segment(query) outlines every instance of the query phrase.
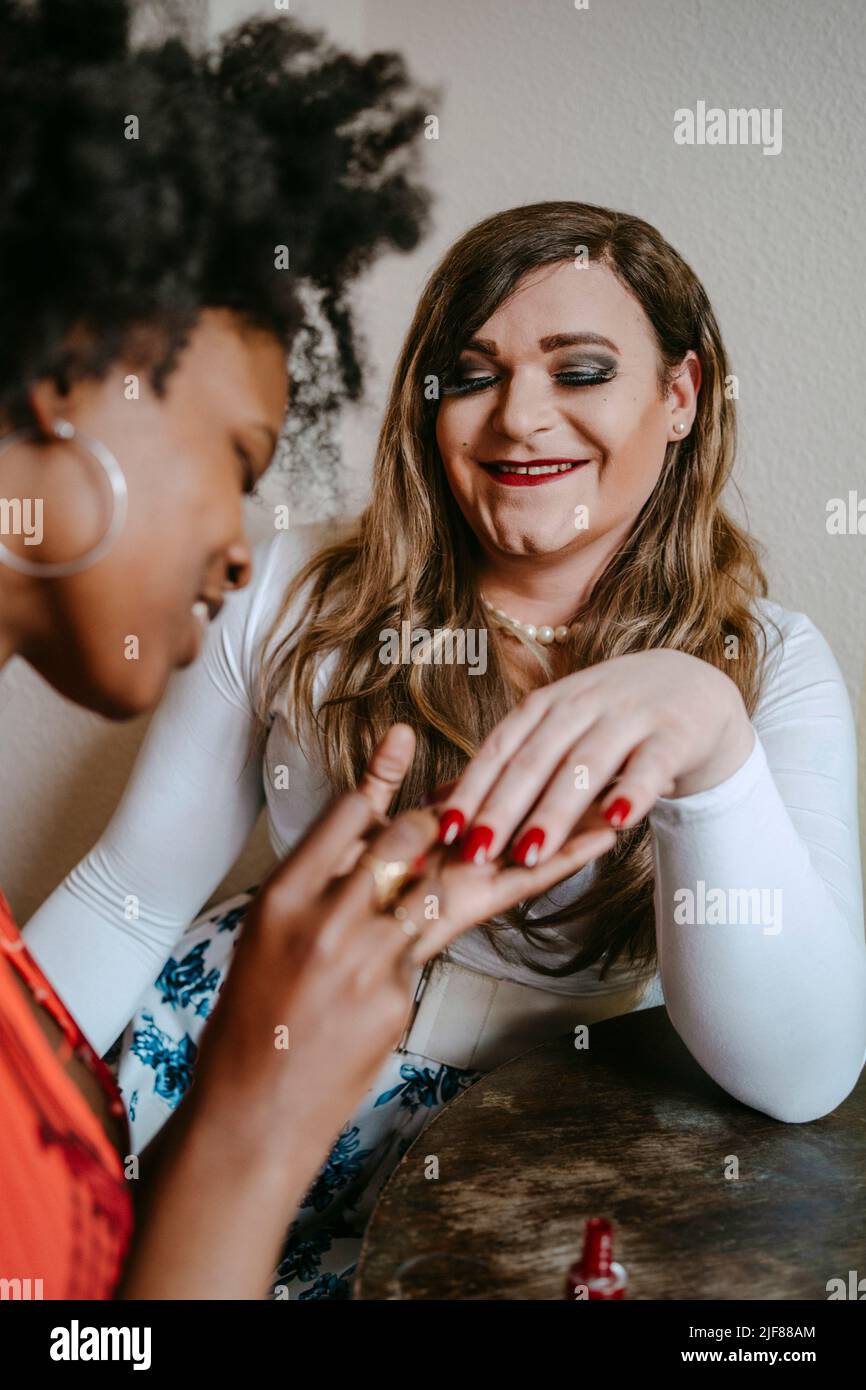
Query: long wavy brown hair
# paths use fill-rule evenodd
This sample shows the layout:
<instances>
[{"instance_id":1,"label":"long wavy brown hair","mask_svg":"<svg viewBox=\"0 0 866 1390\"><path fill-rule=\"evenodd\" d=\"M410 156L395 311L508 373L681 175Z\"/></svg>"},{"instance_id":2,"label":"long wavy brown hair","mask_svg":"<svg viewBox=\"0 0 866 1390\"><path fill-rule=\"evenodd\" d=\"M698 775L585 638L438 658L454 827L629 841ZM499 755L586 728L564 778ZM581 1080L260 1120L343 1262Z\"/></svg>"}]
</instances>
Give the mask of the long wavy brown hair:
<instances>
[{"instance_id":1,"label":"long wavy brown hair","mask_svg":"<svg viewBox=\"0 0 866 1390\"><path fill-rule=\"evenodd\" d=\"M641 304L657 336L661 396L690 348L700 359L702 379L693 429L685 439L669 444L659 479L623 544L596 579L564 646L571 672L620 655L657 648L679 649L722 669L735 681L751 716L760 691L767 636L753 600L768 593L755 542L726 514L721 498L735 455L735 417L726 352L706 293L690 267L654 228L639 218L593 205L562 201L515 208L480 222L449 250L425 287L397 364L378 445L370 504L348 534L322 548L293 579L268 640L260 690L262 730L273 701L279 697L299 741L312 733L335 790L355 785L375 744L396 720L411 724L417 735L417 756L393 809L415 806L435 785L456 778L489 732L520 698L506 660L510 637L491 624L476 586L476 544L448 486L435 438L436 393L429 383L448 383L464 345L532 269L582 257L608 266ZM525 903L484 927L500 954L507 954L496 927L519 926L527 943L544 947L546 927L588 919L580 947L565 965L541 967L542 973L561 975L581 971L602 960L602 977L621 956L641 972L656 968L652 832L645 817L601 857L580 902L530 921ZM456 663L382 664L381 633L406 621L415 629L488 629L487 671L481 676ZM330 653L334 662L326 693L315 709L313 679L321 657ZM281 635L288 608L303 595L303 616Z\"/></svg>"}]
</instances>

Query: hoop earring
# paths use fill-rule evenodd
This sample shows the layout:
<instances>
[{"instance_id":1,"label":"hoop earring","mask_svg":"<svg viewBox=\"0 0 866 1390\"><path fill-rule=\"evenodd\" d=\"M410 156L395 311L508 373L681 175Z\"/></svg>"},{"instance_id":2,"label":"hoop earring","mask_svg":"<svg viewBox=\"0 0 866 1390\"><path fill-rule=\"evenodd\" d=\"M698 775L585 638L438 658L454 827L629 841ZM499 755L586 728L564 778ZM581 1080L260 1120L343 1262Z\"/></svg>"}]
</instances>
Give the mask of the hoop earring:
<instances>
[{"instance_id":1,"label":"hoop earring","mask_svg":"<svg viewBox=\"0 0 866 1390\"><path fill-rule=\"evenodd\" d=\"M93 566L110 549L122 528L126 519L128 496L126 480L115 455L100 441L79 431L68 421L58 418L52 426L52 434L56 439L67 441L76 440L81 447L94 458L106 474L112 493L112 515L107 528L101 539L83 555L74 560L52 563L40 563L17 554L0 542L0 561L12 569L27 576L42 578L55 578L73 575ZM41 434L34 428L23 428L0 438L0 455L13 445Z\"/></svg>"}]
</instances>

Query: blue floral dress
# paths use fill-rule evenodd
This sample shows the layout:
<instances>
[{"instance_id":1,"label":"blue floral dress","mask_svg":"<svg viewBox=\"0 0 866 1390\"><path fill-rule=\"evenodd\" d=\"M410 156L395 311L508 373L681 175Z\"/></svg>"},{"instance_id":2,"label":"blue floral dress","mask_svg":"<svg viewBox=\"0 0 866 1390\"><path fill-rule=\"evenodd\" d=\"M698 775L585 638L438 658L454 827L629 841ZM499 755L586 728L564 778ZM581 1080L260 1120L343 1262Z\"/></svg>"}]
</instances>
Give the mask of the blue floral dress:
<instances>
[{"instance_id":1,"label":"blue floral dress","mask_svg":"<svg viewBox=\"0 0 866 1390\"><path fill-rule=\"evenodd\" d=\"M272 1299L349 1299L363 1232L378 1194L398 1161L433 1116L452 1098L479 1078L481 1072L460 1070L408 1053L392 1053L355 1115L346 1125L292 1220L271 1286ZM252 889L225 902L198 918L184 934L154 985L146 993L111 1056L129 1116L134 1152L140 1152L169 1116L189 1086L197 1058L199 1040L227 972L243 918L256 890Z\"/></svg>"}]
</instances>

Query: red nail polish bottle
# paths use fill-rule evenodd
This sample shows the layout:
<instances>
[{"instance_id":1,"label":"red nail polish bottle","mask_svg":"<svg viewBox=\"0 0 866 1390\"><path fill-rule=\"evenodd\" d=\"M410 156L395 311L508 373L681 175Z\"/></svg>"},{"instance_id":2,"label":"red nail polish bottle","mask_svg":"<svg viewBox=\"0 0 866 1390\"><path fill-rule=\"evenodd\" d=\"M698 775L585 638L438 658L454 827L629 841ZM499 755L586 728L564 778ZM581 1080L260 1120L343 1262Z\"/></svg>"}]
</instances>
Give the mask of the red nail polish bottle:
<instances>
[{"instance_id":1,"label":"red nail polish bottle","mask_svg":"<svg viewBox=\"0 0 866 1390\"><path fill-rule=\"evenodd\" d=\"M613 1260L612 1223L604 1218L591 1218L586 1221L582 1256L568 1271L565 1293L565 1297L571 1301L621 1299L625 1297L627 1274L623 1266Z\"/></svg>"}]
</instances>

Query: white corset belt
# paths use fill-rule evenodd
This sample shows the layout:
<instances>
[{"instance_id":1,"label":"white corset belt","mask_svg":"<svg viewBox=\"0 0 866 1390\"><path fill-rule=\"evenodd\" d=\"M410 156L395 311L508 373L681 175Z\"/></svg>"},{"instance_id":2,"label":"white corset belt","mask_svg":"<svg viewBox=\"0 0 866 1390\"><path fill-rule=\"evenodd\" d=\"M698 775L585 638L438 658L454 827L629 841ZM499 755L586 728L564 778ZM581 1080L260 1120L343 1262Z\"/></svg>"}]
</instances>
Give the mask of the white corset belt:
<instances>
[{"instance_id":1,"label":"white corset belt","mask_svg":"<svg viewBox=\"0 0 866 1390\"><path fill-rule=\"evenodd\" d=\"M416 975L416 995L397 1051L417 1054L433 1062L467 1070L486 1071L539 1044L582 1024L589 1024L663 1002L658 976L646 976L609 991L569 995L494 977L441 958Z\"/></svg>"}]
</instances>

